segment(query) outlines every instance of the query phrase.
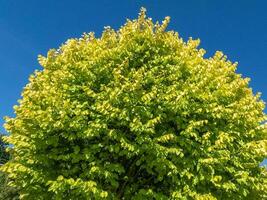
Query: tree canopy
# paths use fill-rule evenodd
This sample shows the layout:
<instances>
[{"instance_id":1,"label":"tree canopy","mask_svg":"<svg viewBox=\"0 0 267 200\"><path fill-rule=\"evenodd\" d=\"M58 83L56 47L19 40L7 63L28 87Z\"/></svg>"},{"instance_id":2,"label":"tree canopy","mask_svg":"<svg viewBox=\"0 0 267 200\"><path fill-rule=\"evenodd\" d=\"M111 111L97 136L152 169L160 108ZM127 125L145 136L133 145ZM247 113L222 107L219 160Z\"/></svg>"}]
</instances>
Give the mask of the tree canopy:
<instances>
[{"instance_id":1,"label":"tree canopy","mask_svg":"<svg viewBox=\"0 0 267 200\"><path fill-rule=\"evenodd\" d=\"M153 23L152 19L146 17L145 9L141 9L139 16L136 20L128 20L118 31L106 26L101 37L97 39L93 33L84 34L81 38L69 40L58 49L50 49L46 56L39 56L39 62L44 68L30 76L29 82L24 89L18 105L14 107L16 117L6 119L5 129L11 134L4 140L13 145L12 152L13 159L0 168L10 176L10 185L20 188L21 199L136 199L177 199L181 200L200 199L265 199L267 194L266 169L258 165L266 156L267 143L264 104L259 94L254 95L248 80L236 72L237 63L230 62L223 53L218 51L211 58L204 58L205 51L199 47L199 40L190 39L186 42L174 31L166 30L170 18L166 17L162 23Z\"/></svg>"}]
</instances>

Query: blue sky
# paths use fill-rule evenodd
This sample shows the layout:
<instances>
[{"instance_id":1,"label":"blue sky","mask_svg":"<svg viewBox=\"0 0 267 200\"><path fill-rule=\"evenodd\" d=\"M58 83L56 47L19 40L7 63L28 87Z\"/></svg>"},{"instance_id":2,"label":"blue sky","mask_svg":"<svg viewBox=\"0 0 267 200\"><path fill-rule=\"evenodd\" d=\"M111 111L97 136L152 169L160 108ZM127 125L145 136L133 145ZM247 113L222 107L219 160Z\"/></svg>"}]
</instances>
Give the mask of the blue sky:
<instances>
[{"instance_id":1,"label":"blue sky","mask_svg":"<svg viewBox=\"0 0 267 200\"><path fill-rule=\"evenodd\" d=\"M131 19L136 18L141 6L147 7L147 15L155 20L162 21L165 16L170 16L171 20L168 30L172 29L179 32L180 36L186 40L190 37L201 39L201 47L207 51L207 56L213 55L216 50L220 50L224 52L230 60L239 62L238 71L245 77L250 77L251 81L250 85L255 93L262 92L262 98L266 103L267 99L267 33L267 1L263 0L244 0L240 1L226 0L222 1L216 0L189 0L185 1L171 0L148 0L144 1L132 0L86 0L56 0L29 0L25 1L21 0L0 0L0 90L1 94L0 101L0 132L4 132L2 125L4 115L13 116L13 105L17 104L21 92L28 80L29 75L36 69L41 69L37 61L38 54L45 55L50 48L56 48L69 38L78 37L84 32L94 31L98 37L102 31L104 26L110 26L117 29L124 24L127 18Z\"/></svg>"}]
</instances>

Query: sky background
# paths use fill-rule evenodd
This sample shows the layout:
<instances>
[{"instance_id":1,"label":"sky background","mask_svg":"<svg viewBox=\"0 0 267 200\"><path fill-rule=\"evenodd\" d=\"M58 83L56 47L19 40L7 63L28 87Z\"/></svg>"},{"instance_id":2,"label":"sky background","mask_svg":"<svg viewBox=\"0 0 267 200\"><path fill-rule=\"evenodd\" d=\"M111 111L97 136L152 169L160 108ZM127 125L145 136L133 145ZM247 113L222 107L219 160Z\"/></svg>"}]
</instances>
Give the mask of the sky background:
<instances>
[{"instance_id":1,"label":"sky background","mask_svg":"<svg viewBox=\"0 0 267 200\"><path fill-rule=\"evenodd\" d=\"M266 10L267 6L267 0L240 0L236 1L230 0L188 0L184 1L174 0L96 0L29 0L25 1L21 0L0 0L0 119L0 132L6 133L2 126L4 122L3 116L14 116L13 111L13 105L17 104L19 98L23 87L27 84L29 75L35 70L41 68L37 61L38 54L45 55L50 48L57 48L69 38L80 37L82 33L92 31L96 33L96 36L100 36L104 26L110 26L115 29L117 29L124 24L127 18L132 19L136 18L141 6L147 8L147 17L152 17L154 21L162 21L165 16L170 16L171 20L168 29L177 31L185 41L190 37L202 39L200 47L205 49L207 53L207 57L212 56L216 50L223 51L231 61L239 63L237 71L245 77L251 77L250 85L253 89L254 93L258 92L262 92L262 99L267 102L267 14Z\"/></svg>"}]
</instances>

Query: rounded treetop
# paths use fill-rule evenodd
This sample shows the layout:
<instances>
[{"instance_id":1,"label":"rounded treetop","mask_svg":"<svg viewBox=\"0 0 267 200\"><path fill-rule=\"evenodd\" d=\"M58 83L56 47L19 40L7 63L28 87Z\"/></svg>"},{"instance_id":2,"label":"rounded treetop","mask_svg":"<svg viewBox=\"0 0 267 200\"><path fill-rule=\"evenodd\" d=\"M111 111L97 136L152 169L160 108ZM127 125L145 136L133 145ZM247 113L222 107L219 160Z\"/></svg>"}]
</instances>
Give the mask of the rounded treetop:
<instances>
[{"instance_id":1,"label":"rounded treetop","mask_svg":"<svg viewBox=\"0 0 267 200\"><path fill-rule=\"evenodd\" d=\"M264 105L258 94L254 95L248 85L249 79L243 77L235 72L237 64L229 61L220 51L210 58L204 58L205 50L198 48L199 40L189 39L186 43L179 37L177 32L166 30L169 20L168 16L161 24L152 22L151 18L146 18L145 9L142 9L137 20L129 20L117 32L107 26L100 38L96 38L93 33L85 34L80 39L70 39L57 50L53 49L49 51L46 57L40 56L39 61L43 68L30 77L30 81L25 88L18 106L15 106L16 117L7 119L5 127L11 135L5 139L13 146L12 151L13 159L1 168L10 175L12 185L19 188L21 199L240 199L263 199L267 195L266 170L258 165L266 155L266 133Z\"/></svg>"}]
</instances>

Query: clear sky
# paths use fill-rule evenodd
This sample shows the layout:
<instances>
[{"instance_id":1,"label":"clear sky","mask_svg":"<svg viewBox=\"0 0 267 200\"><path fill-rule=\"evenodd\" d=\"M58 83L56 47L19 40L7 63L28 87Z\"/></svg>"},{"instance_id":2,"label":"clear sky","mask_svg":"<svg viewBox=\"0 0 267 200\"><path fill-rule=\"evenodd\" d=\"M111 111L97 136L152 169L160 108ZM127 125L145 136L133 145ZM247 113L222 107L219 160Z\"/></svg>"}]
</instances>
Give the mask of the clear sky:
<instances>
[{"instance_id":1,"label":"clear sky","mask_svg":"<svg viewBox=\"0 0 267 200\"><path fill-rule=\"evenodd\" d=\"M0 101L0 132L5 132L2 127L4 115L13 116L13 105L17 104L17 101L20 97L21 92L28 80L29 75L36 69L41 69L37 61L38 54L45 55L50 48L56 48L69 38L78 37L84 32L94 31L98 37L102 31L104 26L110 26L115 29L117 29L124 24L127 18L131 19L136 18L141 6L147 8L147 15L155 20L162 21L165 16L171 16L171 21L168 29L177 31L185 41L190 37L201 39L201 47L207 51L207 56L213 55L216 50L220 50L224 52L230 60L239 62L238 71L245 77L250 77L251 81L250 85L255 93L262 92L262 98L266 103L267 99L267 14L266 10L267 6L267 0L188 0L184 1L174 0L72 0L0 0L0 90L1 94Z\"/></svg>"}]
</instances>

